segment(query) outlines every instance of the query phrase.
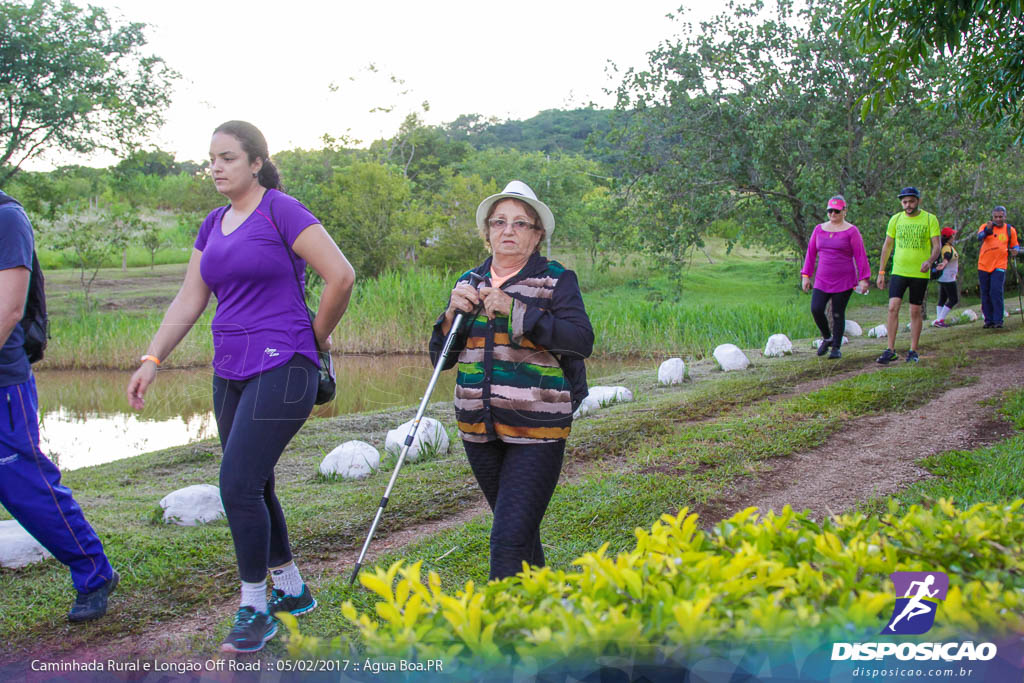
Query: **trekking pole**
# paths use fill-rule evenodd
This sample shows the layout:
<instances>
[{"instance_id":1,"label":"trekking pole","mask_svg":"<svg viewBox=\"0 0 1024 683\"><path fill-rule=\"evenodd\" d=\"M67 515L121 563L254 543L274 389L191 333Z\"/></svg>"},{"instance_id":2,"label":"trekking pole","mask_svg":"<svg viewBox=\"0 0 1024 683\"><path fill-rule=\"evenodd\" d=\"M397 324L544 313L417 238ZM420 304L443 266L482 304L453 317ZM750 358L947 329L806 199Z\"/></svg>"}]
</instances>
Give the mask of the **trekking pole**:
<instances>
[{"instance_id":1,"label":"trekking pole","mask_svg":"<svg viewBox=\"0 0 1024 683\"><path fill-rule=\"evenodd\" d=\"M479 303L470 315L460 311L456 315L437 360L430 380L408 433L401 449L393 472L371 525L350 579L350 585L354 584L374 534L387 504L398 475L414 439L430 398L454 341L458 335L461 327L466 320L472 320L481 307ZM477 288L484 279L472 271L469 275L471 285Z\"/></svg>"},{"instance_id":2,"label":"trekking pole","mask_svg":"<svg viewBox=\"0 0 1024 683\"><path fill-rule=\"evenodd\" d=\"M1022 295L1022 286L1016 258L1018 256L1014 253L1012 258L1015 277L1018 287L1018 292L1019 310L1022 319L1022 323L1024 323L1024 295Z\"/></svg>"}]
</instances>

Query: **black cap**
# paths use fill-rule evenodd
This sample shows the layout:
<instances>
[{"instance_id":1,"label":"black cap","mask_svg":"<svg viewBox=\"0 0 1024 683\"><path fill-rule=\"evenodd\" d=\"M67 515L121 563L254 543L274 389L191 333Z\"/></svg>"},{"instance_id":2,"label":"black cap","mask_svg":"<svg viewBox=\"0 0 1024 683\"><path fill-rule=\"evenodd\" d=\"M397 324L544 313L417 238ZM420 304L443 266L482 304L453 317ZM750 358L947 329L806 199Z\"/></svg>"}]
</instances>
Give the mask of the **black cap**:
<instances>
[{"instance_id":1,"label":"black cap","mask_svg":"<svg viewBox=\"0 0 1024 683\"><path fill-rule=\"evenodd\" d=\"M909 196L917 198L920 198L920 193L918 189L911 186L909 186L902 189L898 195L898 199Z\"/></svg>"}]
</instances>

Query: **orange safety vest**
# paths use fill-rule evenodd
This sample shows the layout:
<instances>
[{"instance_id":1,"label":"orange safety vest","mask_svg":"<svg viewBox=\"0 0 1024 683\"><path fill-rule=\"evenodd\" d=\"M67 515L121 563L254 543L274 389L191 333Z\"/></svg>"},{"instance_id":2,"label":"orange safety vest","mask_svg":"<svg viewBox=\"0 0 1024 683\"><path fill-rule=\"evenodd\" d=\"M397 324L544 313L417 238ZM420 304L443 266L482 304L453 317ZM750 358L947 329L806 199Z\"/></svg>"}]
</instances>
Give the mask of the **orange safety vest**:
<instances>
[{"instance_id":1,"label":"orange safety vest","mask_svg":"<svg viewBox=\"0 0 1024 683\"><path fill-rule=\"evenodd\" d=\"M1006 269L1008 264L1008 245L1007 240L1009 234L1009 248L1019 246L1017 234L1015 228L1007 223L1001 227L993 226L993 233L982 241L980 248L978 262L978 270L990 273L997 269ZM978 234L982 233L987 223L980 225Z\"/></svg>"}]
</instances>

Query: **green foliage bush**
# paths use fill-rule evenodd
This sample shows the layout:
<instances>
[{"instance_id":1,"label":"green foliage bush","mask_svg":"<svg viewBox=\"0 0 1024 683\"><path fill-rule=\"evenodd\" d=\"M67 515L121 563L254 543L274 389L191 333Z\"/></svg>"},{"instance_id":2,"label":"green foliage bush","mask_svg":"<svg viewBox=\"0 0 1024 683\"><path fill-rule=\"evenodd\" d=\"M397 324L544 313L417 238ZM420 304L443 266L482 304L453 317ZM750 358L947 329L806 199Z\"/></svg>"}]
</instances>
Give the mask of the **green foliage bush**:
<instances>
[{"instance_id":1,"label":"green foliage bush","mask_svg":"<svg viewBox=\"0 0 1024 683\"><path fill-rule=\"evenodd\" d=\"M945 500L928 509L915 506L900 517L894 502L884 516L849 514L818 522L787 507L778 515L749 508L705 532L685 507L677 516L666 515L649 530L636 529L637 548L610 558L605 547L576 559L577 571L525 567L519 576L477 587L471 581L453 594L445 591L436 572L421 580L419 563L362 573L361 583L381 598L372 614L359 614L351 602L343 605L343 616L356 627L369 656L425 660L442 657L448 674L450 664L477 669L524 670L569 657L626 656L634 658L674 659L714 642L816 639L849 640L855 632L877 635L895 601L888 575L895 571L947 571L951 585L928 637L938 640L981 632L992 635L1021 632L1024 627L1024 556L1018 543L1024 532L1024 499L1007 505L981 504L961 511ZM341 646L340 638L330 646L300 634L293 619L287 619L291 655L324 655Z\"/></svg>"}]
</instances>

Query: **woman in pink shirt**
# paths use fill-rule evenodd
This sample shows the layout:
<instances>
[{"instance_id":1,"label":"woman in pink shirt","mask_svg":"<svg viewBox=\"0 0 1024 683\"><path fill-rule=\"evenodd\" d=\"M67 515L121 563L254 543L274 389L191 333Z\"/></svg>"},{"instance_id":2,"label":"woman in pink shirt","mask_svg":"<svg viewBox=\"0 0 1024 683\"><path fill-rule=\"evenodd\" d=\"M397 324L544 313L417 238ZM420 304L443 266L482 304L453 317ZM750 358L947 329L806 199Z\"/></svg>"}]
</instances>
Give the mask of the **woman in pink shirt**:
<instances>
[{"instance_id":1,"label":"woman in pink shirt","mask_svg":"<svg viewBox=\"0 0 1024 683\"><path fill-rule=\"evenodd\" d=\"M870 268L862 238L857 227L846 220L847 203L840 194L829 199L827 206L828 222L817 225L810 238L804 265L801 271L803 291L811 291L813 277L811 311L815 321L822 333L823 339L817 352L820 357L831 350L828 357L835 360L841 357L840 348L845 328L845 310L854 288L861 294L867 293ZM825 309L830 300L832 304L832 321L831 332Z\"/></svg>"}]
</instances>

